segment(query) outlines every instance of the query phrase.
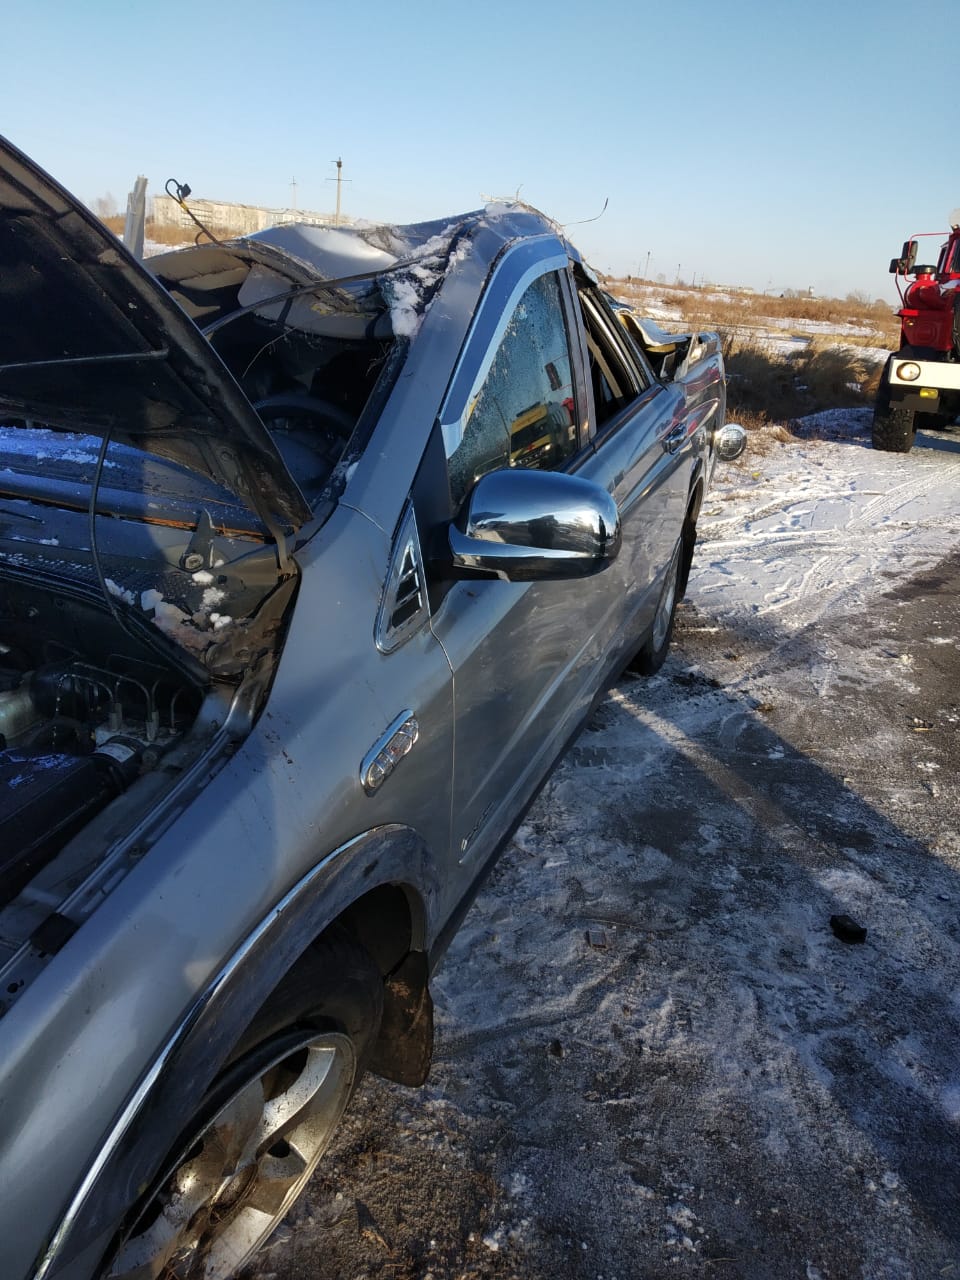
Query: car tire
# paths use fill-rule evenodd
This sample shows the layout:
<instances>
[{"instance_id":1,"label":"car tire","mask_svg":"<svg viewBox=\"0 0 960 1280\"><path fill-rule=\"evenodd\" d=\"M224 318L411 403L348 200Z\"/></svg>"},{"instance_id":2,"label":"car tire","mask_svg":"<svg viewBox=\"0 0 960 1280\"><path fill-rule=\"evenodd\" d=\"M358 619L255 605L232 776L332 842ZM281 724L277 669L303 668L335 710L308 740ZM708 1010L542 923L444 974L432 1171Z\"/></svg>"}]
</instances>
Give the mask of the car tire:
<instances>
[{"instance_id":1,"label":"car tire","mask_svg":"<svg viewBox=\"0 0 960 1280\"><path fill-rule=\"evenodd\" d=\"M325 938L296 964L241 1037L224 1068L164 1162L163 1171L134 1212L101 1273L104 1280L128 1280L154 1274L179 1280L192 1276L200 1258L203 1280L228 1280L248 1262L282 1220L304 1188L325 1151L358 1084L378 1034L383 1010L383 978L364 949L344 936Z\"/></svg>"},{"instance_id":2,"label":"car tire","mask_svg":"<svg viewBox=\"0 0 960 1280\"><path fill-rule=\"evenodd\" d=\"M696 524L702 495L698 494L690 505L681 532L680 558L677 591L677 604L685 598L695 551L697 536Z\"/></svg>"},{"instance_id":3,"label":"car tire","mask_svg":"<svg viewBox=\"0 0 960 1280\"><path fill-rule=\"evenodd\" d=\"M629 664L629 670L644 676L652 676L660 670L666 658L671 642L677 605L680 597L681 579L681 560L683 545L682 538L677 546L665 576L652 623L647 636Z\"/></svg>"}]
</instances>

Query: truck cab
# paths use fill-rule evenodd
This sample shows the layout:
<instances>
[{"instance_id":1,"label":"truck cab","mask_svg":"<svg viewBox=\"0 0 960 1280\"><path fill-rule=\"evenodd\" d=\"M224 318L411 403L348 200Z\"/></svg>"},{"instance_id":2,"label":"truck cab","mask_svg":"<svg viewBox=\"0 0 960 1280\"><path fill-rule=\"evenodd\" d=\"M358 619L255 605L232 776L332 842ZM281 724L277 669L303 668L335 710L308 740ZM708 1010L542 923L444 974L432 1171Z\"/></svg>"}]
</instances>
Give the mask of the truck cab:
<instances>
[{"instance_id":1,"label":"truck cab","mask_svg":"<svg viewBox=\"0 0 960 1280\"><path fill-rule=\"evenodd\" d=\"M876 400L872 433L873 447L890 452L910 452L917 428L941 429L952 424L960 409L960 210L952 212L950 232L918 233L904 242L900 255L891 260L889 271L894 275L902 303L898 313L901 323L900 346L885 365Z\"/></svg>"}]
</instances>

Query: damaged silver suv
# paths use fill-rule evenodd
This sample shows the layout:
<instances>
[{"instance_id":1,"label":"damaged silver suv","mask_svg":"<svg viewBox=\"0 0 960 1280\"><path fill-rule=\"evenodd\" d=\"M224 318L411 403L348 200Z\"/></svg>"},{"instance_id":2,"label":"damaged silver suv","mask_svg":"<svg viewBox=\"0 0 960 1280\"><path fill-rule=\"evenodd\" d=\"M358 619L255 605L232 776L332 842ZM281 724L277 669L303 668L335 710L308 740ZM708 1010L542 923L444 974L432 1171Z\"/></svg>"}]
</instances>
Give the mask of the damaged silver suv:
<instances>
[{"instance_id":1,"label":"damaged silver suv","mask_svg":"<svg viewBox=\"0 0 960 1280\"><path fill-rule=\"evenodd\" d=\"M0 1274L5 1280L231 1276L257 1249L308 1182L365 1068L413 1086L425 1080L433 1044L429 976L499 849L608 682L629 662L651 672L663 661L693 552L697 517L717 454L738 449L737 429L723 428L724 382L714 335L665 336L617 312L556 226L524 205L498 206L431 225L354 230L290 226L226 244L213 242L138 264L90 214L13 146L0 147L0 1147Z\"/></svg>"}]
</instances>

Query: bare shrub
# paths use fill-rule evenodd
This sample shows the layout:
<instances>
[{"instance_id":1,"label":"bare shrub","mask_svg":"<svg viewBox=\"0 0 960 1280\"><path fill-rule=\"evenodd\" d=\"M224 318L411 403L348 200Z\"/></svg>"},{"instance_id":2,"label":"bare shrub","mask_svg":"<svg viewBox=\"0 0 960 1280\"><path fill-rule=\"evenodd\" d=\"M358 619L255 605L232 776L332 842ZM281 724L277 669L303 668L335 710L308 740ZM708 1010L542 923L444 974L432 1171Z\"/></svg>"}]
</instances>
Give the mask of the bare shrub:
<instances>
[{"instance_id":1,"label":"bare shrub","mask_svg":"<svg viewBox=\"0 0 960 1280\"><path fill-rule=\"evenodd\" d=\"M866 360L855 348L848 345L829 345L822 339L812 342L800 361L807 393L814 405L813 411L829 407L863 407L865 402L872 402L879 382L881 366L874 361Z\"/></svg>"},{"instance_id":2,"label":"bare shrub","mask_svg":"<svg viewBox=\"0 0 960 1280\"><path fill-rule=\"evenodd\" d=\"M721 334L725 366L727 375L728 413L742 421L747 415L760 416L765 420L785 421L795 415L797 404L796 371L784 357L749 339L743 340L736 333Z\"/></svg>"},{"instance_id":3,"label":"bare shrub","mask_svg":"<svg viewBox=\"0 0 960 1280\"><path fill-rule=\"evenodd\" d=\"M104 220L116 214L118 207L117 202L112 193L108 192L104 195L94 198L91 207L94 213L99 217Z\"/></svg>"},{"instance_id":4,"label":"bare shrub","mask_svg":"<svg viewBox=\"0 0 960 1280\"><path fill-rule=\"evenodd\" d=\"M768 422L787 423L825 409L866 406L872 403L880 376L880 366L864 357L858 348L817 339L801 349L786 354L774 351L754 340L745 340L735 333L721 335L728 382L728 415L739 422L752 415Z\"/></svg>"}]
</instances>

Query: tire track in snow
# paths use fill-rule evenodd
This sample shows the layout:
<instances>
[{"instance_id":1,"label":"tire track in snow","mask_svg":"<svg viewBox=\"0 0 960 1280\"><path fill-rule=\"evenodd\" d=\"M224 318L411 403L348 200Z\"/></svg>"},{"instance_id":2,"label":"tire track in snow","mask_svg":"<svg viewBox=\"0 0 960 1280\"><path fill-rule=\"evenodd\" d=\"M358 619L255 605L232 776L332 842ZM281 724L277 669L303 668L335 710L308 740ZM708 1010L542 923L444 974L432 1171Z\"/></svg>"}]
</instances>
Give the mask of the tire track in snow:
<instances>
[{"instance_id":1,"label":"tire track in snow","mask_svg":"<svg viewBox=\"0 0 960 1280\"><path fill-rule=\"evenodd\" d=\"M758 598L751 611L756 618L771 614L791 633L800 630L821 614L825 606L834 609L862 607L884 586L884 566L914 562L916 572L940 557L945 531L960 527L960 515L944 514L957 506L951 499L960 482L960 462L922 451L911 457L907 474L902 471L903 460L894 454L881 457L888 471L897 468L888 489L866 492L855 487L862 474L847 446L819 442L800 446L801 458L812 454L830 467L829 480L822 490L799 491L791 480L774 502L768 498L738 522L728 518L708 519L701 533L701 557L694 562L693 593L717 605L731 576L752 578ZM789 522L795 525L814 509L833 516L835 524L825 527L783 527ZM847 473L848 487L838 490L835 465L839 461ZM782 526L764 531L755 527L780 515Z\"/></svg>"},{"instance_id":2,"label":"tire track in snow","mask_svg":"<svg viewBox=\"0 0 960 1280\"><path fill-rule=\"evenodd\" d=\"M878 496L864 507L860 513L853 518L852 524L862 524L875 521L878 516L898 514L906 504L940 489L955 488L960 480L960 462L937 464L939 481L931 485L928 467L913 471L910 476L892 489Z\"/></svg>"}]
</instances>

